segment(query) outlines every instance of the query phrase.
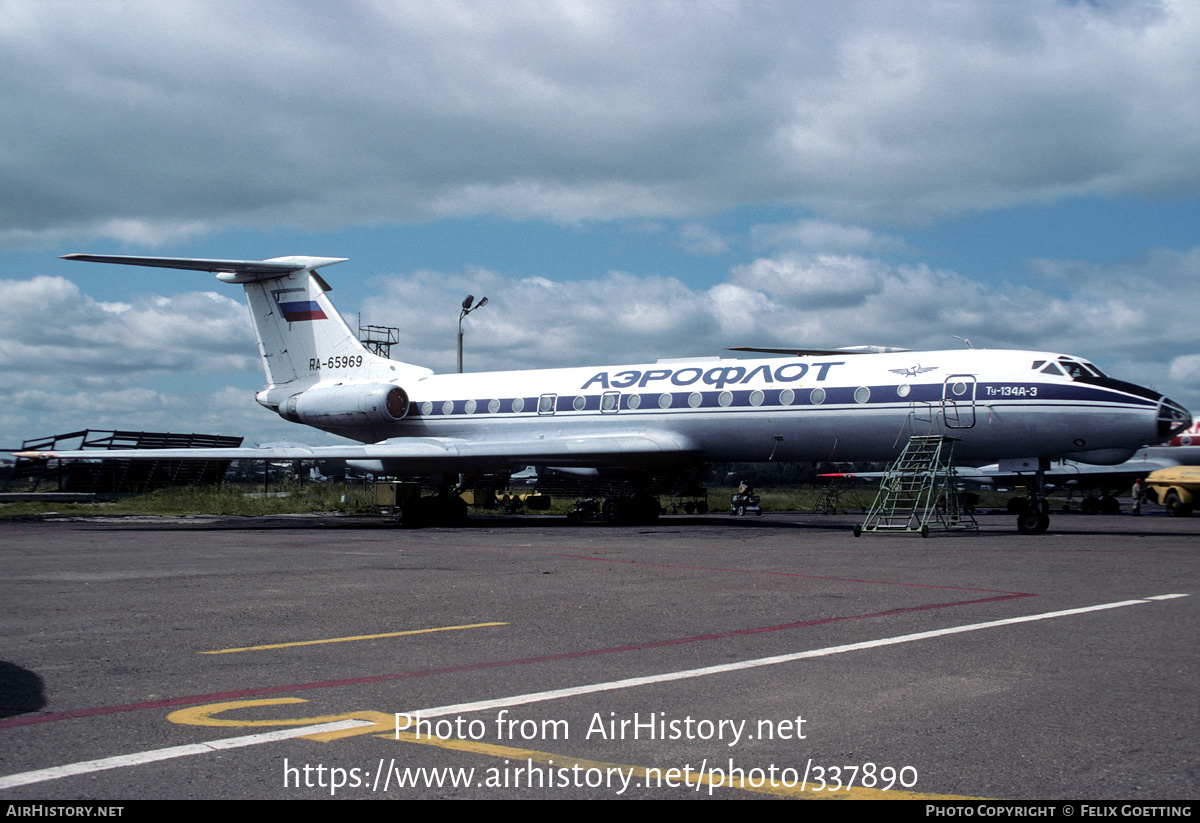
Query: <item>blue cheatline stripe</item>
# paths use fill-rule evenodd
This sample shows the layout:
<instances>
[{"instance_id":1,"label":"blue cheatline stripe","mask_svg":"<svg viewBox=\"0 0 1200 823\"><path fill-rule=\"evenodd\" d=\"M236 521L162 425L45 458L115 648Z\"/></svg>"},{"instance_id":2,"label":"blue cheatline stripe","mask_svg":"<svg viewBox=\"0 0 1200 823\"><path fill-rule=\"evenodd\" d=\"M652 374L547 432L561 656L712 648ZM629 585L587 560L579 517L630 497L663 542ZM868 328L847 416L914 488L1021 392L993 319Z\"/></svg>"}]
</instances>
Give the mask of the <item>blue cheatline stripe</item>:
<instances>
[{"instance_id":1,"label":"blue cheatline stripe","mask_svg":"<svg viewBox=\"0 0 1200 823\"><path fill-rule=\"evenodd\" d=\"M820 404L811 402L814 389L734 389L661 392L655 391L621 393L619 410L625 412L697 411L716 409L743 410L770 410L838 408L908 409L915 403L941 404L943 400L943 384L912 386L908 396L899 397L896 385L857 387L815 387L824 392L824 400ZM1016 383L976 383L975 399L947 397L946 402L983 411L991 405L1002 404L1006 407L1066 408L1080 403L1114 409L1133 407L1151 408L1156 402L1090 387ZM414 402L413 416L474 416L489 415L488 405L494 398L475 398L476 411L470 415L465 412L466 400ZM561 394L556 397L555 414L600 412L602 394ZM512 414L513 399L521 399L524 404L521 414L537 415L539 397L501 398L498 415ZM986 396L985 389L999 392L1007 390L1036 390L1036 394L1000 395ZM860 388L869 388L871 397L864 403L855 402L855 392ZM785 391L793 391L793 401L787 405L779 399ZM691 406L688 399L697 392L702 396L699 406ZM574 408L575 398L581 396L586 400L583 410ZM728 392L732 399L728 406L721 406L720 396ZM667 407L660 406L660 396L669 393L671 400ZM751 402L756 391L762 393L762 402L756 405ZM630 408L630 397L639 397L638 408ZM442 408L447 401L453 405L448 414ZM428 412L421 408L426 402L432 405Z\"/></svg>"}]
</instances>

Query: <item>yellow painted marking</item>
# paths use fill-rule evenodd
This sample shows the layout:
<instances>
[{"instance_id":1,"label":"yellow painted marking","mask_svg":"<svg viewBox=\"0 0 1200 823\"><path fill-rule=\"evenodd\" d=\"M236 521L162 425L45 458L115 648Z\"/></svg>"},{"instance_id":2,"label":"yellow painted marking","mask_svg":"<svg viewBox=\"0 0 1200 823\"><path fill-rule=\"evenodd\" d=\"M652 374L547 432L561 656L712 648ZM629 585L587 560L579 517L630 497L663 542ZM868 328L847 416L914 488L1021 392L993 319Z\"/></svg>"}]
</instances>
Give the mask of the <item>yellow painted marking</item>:
<instances>
[{"instance_id":1,"label":"yellow painted marking","mask_svg":"<svg viewBox=\"0 0 1200 823\"><path fill-rule=\"evenodd\" d=\"M224 702L178 710L166 716L170 722L187 725L226 727L304 726L350 719L372 721L373 725L311 735L305 738L326 742L343 737L386 731L395 727L395 716L373 711L359 711L312 717L265 720L253 720L218 718L212 715L235 709L274 705L287 705L308 702L303 699L292 697Z\"/></svg>"},{"instance_id":2,"label":"yellow painted marking","mask_svg":"<svg viewBox=\"0 0 1200 823\"><path fill-rule=\"evenodd\" d=\"M314 640L262 645L200 652L202 654L220 654L264 650L353 641L386 638L438 632L508 625L504 622L490 622L484 623L385 633Z\"/></svg>"},{"instance_id":3,"label":"yellow painted marking","mask_svg":"<svg viewBox=\"0 0 1200 823\"><path fill-rule=\"evenodd\" d=\"M711 775L689 772L687 786L682 785L682 769L674 766L649 769L645 767L593 761L543 752L458 739L443 739L425 736L418 740L416 733L394 731L376 735L383 739L407 742L490 756L552 764L552 768L572 769L577 765L582 769L619 769L626 775L631 773L642 780L640 788L667 789L695 792L697 783L715 788L733 788L745 791L795 799L864 800L959 800L979 799L964 796L944 795L855 787L849 790L814 792L811 787L802 792L800 784L790 787L782 785L771 786L768 779L762 786L753 786L749 780L742 778L731 780L727 777L715 780ZM679 775L673 787L666 784L665 775L669 769L675 769ZM318 739L325 735L313 735L308 739Z\"/></svg>"}]
</instances>

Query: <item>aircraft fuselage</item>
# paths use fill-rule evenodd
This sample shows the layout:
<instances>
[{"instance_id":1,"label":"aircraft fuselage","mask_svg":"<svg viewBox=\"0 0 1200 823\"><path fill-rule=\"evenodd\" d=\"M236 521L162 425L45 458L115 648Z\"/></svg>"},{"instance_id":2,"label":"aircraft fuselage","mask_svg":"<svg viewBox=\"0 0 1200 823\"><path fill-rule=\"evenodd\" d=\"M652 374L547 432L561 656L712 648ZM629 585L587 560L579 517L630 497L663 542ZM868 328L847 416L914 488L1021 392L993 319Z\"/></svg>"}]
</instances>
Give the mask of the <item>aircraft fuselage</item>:
<instances>
[{"instance_id":1,"label":"aircraft fuselage","mask_svg":"<svg viewBox=\"0 0 1200 823\"><path fill-rule=\"evenodd\" d=\"M364 443L415 438L521 441L620 432L670 432L689 443L699 459L710 461L873 461L892 459L909 435L941 431L957 439L956 460L986 462L1019 454L1111 464L1127 459L1139 448L1169 436L1160 425L1165 399L1150 390L1089 374L1087 381L1042 373L1032 366L1065 358L1059 354L1002 350L961 350L933 352L755 359L684 359L637 365L422 376L394 380L409 397L403 419L355 427L342 425L317 426ZM315 388L340 383L324 370ZM604 465L607 461L591 458L578 465Z\"/></svg>"}]
</instances>

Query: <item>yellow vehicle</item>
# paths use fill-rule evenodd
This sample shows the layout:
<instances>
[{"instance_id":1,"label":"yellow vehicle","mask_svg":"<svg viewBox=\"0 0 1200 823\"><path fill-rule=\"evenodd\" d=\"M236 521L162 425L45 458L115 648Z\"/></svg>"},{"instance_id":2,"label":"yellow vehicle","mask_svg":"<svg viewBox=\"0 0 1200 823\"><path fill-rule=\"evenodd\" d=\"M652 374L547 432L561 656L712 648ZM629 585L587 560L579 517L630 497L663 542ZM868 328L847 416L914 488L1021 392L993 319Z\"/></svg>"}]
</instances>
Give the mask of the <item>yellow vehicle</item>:
<instances>
[{"instance_id":1,"label":"yellow vehicle","mask_svg":"<svg viewBox=\"0 0 1200 823\"><path fill-rule=\"evenodd\" d=\"M1164 506L1171 516L1185 516L1192 513L1197 495L1200 494L1200 466L1177 466L1152 472L1145 478L1146 496Z\"/></svg>"}]
</instances>

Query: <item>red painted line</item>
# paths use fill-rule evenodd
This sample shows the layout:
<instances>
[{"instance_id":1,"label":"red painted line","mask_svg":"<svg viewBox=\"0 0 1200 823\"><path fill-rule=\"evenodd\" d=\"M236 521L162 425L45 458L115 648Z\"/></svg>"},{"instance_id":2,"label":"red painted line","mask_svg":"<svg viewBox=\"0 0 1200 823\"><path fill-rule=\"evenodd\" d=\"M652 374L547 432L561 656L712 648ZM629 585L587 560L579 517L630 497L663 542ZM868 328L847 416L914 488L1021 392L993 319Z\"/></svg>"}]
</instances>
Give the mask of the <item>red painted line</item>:
<instances>
[{"instance_id":1,"label":"red painted line","mask_svg":"<svg viewBox=\"0 0 1200 823\"><path fill-rule=\"evenodd\" d=\"M0 729L32 725L68 719L199 704L290 692L383 682L438 675L575 659L593 656L658 648L815 626L850 620L865 620L927 610L979 604L1035 596L1028 594L1010 594L983 599L898 608L870 614L840 616L773 626L643 643L624 646L503 661L497 661L410 672L403 672L336 680L249 689L179 697L164 700L13 718L0 721Z\"/></svg>"}]
</instances>

